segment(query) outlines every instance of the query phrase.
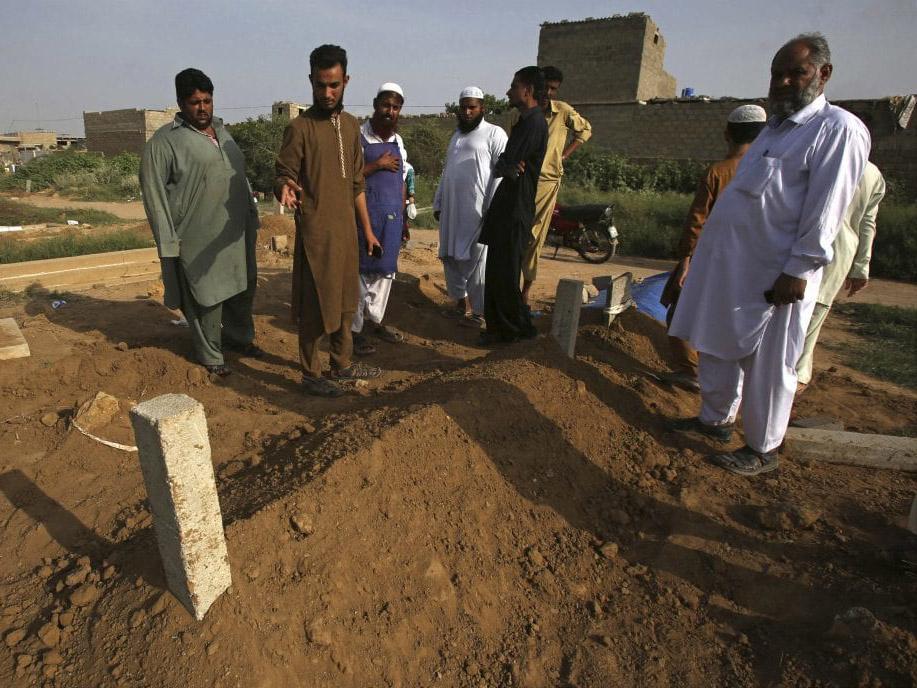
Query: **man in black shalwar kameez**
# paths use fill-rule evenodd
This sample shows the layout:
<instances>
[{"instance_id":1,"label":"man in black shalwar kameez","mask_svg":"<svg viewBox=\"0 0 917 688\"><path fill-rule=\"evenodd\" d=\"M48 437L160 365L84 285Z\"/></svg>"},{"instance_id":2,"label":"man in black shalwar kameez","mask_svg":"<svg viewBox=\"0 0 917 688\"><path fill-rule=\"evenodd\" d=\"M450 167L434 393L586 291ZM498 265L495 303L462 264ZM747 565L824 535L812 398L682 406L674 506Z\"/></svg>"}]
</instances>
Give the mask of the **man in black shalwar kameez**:
<instances>
[{"instance_id":1,"label":"man in black shalwar kameez","mask_svg":"<svg viewBox=\"0 0 917 688\"><path fill-rule=\"evenodd\" d=\"M529 310L523 300L520 285L522 262L529 241L535 213L535 194L547 143L548 130L541 108L546 92L544 77L540 68L530 66L517 71L506 94L510 103L520 111L520 117L510 134L506 147L495 166L494 176L502 178L485 217L479 242L489 246L485 277L485 310L486 330L482 335L483 344L510 342L535 336L537 332L532 324Z\"/></svg>"}]
</instances>

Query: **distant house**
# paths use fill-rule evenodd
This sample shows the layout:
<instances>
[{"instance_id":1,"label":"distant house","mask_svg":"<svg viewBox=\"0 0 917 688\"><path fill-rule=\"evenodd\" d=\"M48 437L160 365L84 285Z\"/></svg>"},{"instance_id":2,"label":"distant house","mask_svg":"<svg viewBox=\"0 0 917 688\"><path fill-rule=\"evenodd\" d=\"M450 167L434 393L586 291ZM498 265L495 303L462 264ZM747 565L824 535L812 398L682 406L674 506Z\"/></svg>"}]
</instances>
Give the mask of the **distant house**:
<instances>
[{"instance_id":1,"label":"distant house","mask_svg":"<svg viewBox=\"0 0 917 688\"><path fill-rule=\"evenodd\" d=\"M156 130L172 121L178 108L167 108L162 110L140 109L124 109L100 112L83 112L86 148L89 152L100 152L110 156L124 152L141 153L146 142Z\"/></svg>"}]
</instances>

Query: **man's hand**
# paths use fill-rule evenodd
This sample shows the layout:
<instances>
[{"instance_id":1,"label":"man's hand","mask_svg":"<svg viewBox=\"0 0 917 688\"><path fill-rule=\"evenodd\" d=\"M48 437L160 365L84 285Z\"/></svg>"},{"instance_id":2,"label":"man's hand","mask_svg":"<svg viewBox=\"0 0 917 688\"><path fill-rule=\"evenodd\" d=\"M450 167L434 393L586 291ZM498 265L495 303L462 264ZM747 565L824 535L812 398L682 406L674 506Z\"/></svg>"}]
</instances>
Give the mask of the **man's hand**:
<instances>
[{"instance_id":1,"label":"man's hand","mask_svg":"<svg viewBox=\"0 0 917 688\"><path fill-rule=\"evenodd\" d=\"M374 248L378 246L381 250L382 246L376 237L373 232L368 232L365 236L367 247L367 254L371 256L373 254Z\"/></svg>"},{"instance_id":2,"label":"man's hand","mask_svg":"<svg viewBox=\"0 0 917 688\"><path fill-rule=\"evenodd\" d=\"M807 281L782 273L775 282L772 289L772 303L777 306L794 303L804 298Z\"/></svg>"},{"instance_id":3,"label":"man's hand","mask_svg":"<svg viewBox=\"0 0 917 688\"><path fill-rule=\"evenodd\" d=\"M526 165L525 161L521 161L517 164L516 168L517 172L517 176L521 176L525 173Z\"/></svg>"},{"instance_id":4,"label":"man's hand","mask_svg":"<svg viewBox=\"0 0 917 688\"><path fill-rule=\"evenodd\" d=\"M440 215L441 211L437 210L436 210L433 212L434 220L438 222L440 219Z\"/></svg>"},{"instance_id":5,"label":"man's hand","mask_svg":"<svg viewBox=\"0 0 917 688\"><path fill-rule=\"evenodd\" d=\"M679 288L681 290L684 286L691 260L690 256L686 256L679 261L674 269L674 277Z\"/></svg>"},{"instance_id":6,"label":"man's hand","mask_svg":"<svg viewBox=\"0 0 917 688\"><path fill-rule=\"evenodd\" d=\"M300 201L298 195L302 190L302 187L292 180L287 178L281 190L280 202L282 206L290 209L294 209L300 207Z\"/></svg>"},{"instance_id":7,"label":"man's hand","mask_svg":"<svg viewBox=\"0 0 917 688\"><path fill-rule=\"evenodd\" d=\"M389 151L385 151L377 160L372 163L376 171L384 169L395 172L399 170L400 166L400 158Z\"/></svg>"},{"instance_id":8,"label":"man's hand","mask_svg":"<svg viewBox=\"0 0 917 688\"><path fill-rule=\"evenodd\" d=\"M848 290L847 297L851 297L866 287L868 283L868 279L858 278L849 278L848 276L843 285L843 289Z\"/></svg>"}]
</instances>

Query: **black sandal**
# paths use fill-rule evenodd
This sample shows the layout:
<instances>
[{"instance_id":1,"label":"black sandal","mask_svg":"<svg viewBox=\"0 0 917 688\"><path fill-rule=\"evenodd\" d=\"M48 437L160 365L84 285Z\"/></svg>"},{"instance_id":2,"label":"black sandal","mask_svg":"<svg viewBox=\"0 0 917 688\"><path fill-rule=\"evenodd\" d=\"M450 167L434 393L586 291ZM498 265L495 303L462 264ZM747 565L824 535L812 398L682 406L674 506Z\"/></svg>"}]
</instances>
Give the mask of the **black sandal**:
<instances>
[{"instance_id":1,"label":"black sandal","mask_svg":"<svg viewBox=\"0 0 917 688\"><path fill-rule=\"evenodd\" d=\"M739 449L728 453L713 455L710 460L716 465L738 475L747 476L754 476L776 470L779 464L778 454L776 450L764 453L757 452L746 445Z\"/></svg>"}]
</instances>

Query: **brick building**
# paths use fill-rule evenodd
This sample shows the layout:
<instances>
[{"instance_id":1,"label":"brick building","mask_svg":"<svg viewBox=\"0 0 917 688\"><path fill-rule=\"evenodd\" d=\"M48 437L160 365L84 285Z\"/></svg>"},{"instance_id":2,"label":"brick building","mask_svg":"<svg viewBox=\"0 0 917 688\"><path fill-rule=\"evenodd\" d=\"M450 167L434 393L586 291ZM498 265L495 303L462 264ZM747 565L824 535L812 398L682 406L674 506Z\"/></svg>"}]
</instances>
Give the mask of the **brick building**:
<instances>
[{"instance_id":1,"label":"brick building","mask_svg":"<svg viewBox=\"0 0 917 688\"><path fill-rule=\"evenodd\" d=\"M286 119L291 120L298 116L303 112L308 109L309 106L290 101L278 101L273 103L272 108L272 113L273 117L282 117Z\"/></svg>"},{"instance_id":2,"label":"brick building","mask_svg":"<svg viewBox=\"0 0 917 688\"><path fill-rule=\"evenodd\" d=\"M578 103L595 102L627 102L674 97L676 85L674 77L664 70L665 42L657 26L647 14L635 13L624 16L541 24L537 63L541 67L553 65L564 73L563 91L565 100Z\"/></svg>"},{"instance_id":3,"label":"brick building","mask_svg":"<svg viewBox=\"0 0 917 688\"><path fill-rule=\"evenodd\" d=\"M88 151L114 155L123 152L141 153L146 142L156 130L172 121L178 108L167 108L163 110L125 109L100 112L83 112L85 136L85 144Z\"/></svg>"}]
</instances>

